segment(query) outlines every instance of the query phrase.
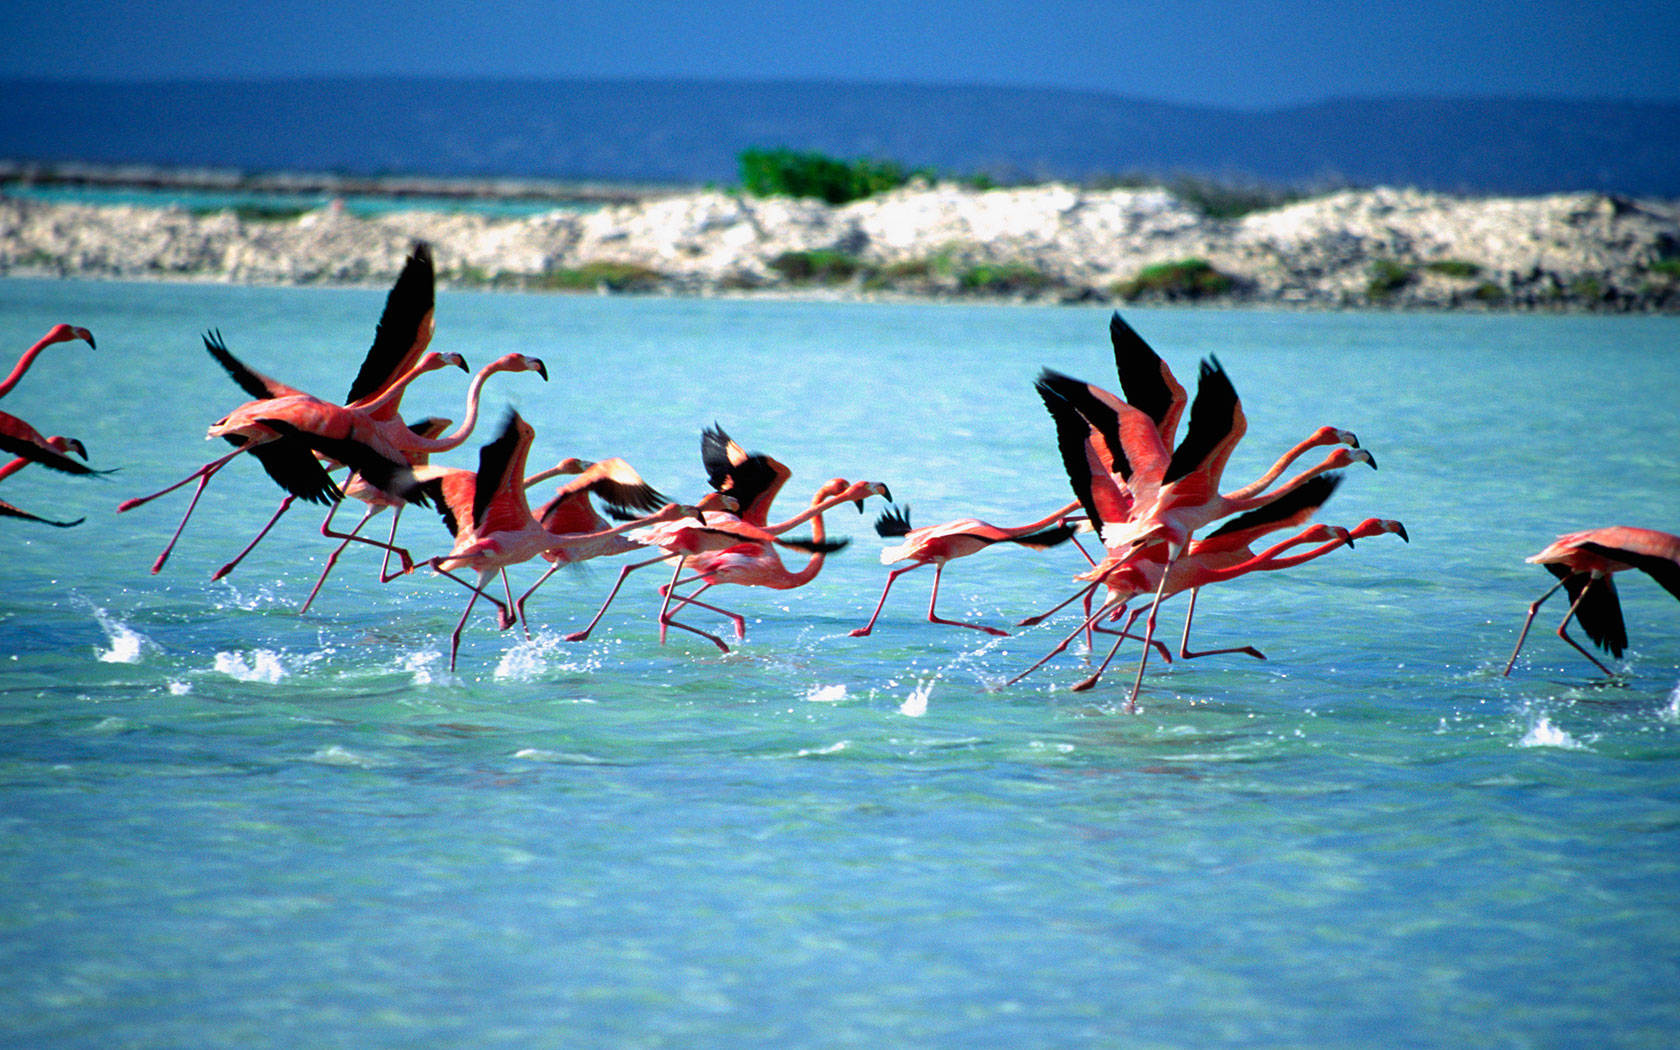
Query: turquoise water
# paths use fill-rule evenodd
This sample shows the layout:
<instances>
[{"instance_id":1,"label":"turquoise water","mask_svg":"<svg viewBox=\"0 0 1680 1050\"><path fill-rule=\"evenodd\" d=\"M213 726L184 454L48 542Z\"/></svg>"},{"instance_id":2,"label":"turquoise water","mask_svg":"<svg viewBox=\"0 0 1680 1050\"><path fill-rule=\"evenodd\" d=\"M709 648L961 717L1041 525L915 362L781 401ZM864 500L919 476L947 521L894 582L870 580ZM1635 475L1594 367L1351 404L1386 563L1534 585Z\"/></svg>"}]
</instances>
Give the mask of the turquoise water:
<instances>
[{"instance_id":1,"label":"turquoise water","mask_svg":"<svg viewBox=\"0 0 1680 1050\"><path fill-rule=\"evenodd\" d=\"M1498 676L1527 605L1552 579L1521 560L1562 531L1616 522L1679 531L1680 319L1132 310L1127 316L1183 376L1213 351L1243 393L1250 429L1226 476L1244 480L1320 422L1354 429L1382 468L1352 470L1324 519L1401 518L1413 542L1380 536L1301 568L1210 589L1197 609L1200 642L1257 645L1269 655L1152 666L1136 715L1122 714L1129 660L1091 694L1067 691L1086 670L1074 651L1013 688L998 685L1051 646L1064 619L1001 640L923 622L931 572L902 578L873 637L854 639L885 579L868 516L832 513L830 527L854 541L801 591L713 590L748 619L746 642L726 656L691 635L657 643L653 571L631 583L588 643L558 640L589 617L617 573L609 562L558 577L532 602L533 641L476 616L451 676L446 649L465 591L424 573L381 587L373 552L352 552L307 617L296 613L326 551L315 509L296 510L227 582L206 580L263 523L278 497L254 463L219 475L163 574L146 572L185 506L185 492L119 517L116 503L176 479L217 452L202 429L244 398L198 345L211 326L253 367L340 397L370 338L380 292L0 280L0 329L15 353L60 319L89 326L100 348L55 347L4 402L7 410L85 442L104 479L17 474L0 494L26 509L89 520L73 531L0 522L11 547L0 599L0 1016L18 1046L999 1046L1672 1046L1680 1006L1680 609L1643 576L1620 584L1633 647L1610 686L1550 632L1562 607L1546 608L1511 679ZM922 525L965 516L1024 523L1070 498L1031 379L1044 364L1112 386L1104 309L548 297L442 292L435 344L480 364L509 349L542 355L553 377L497 376L487 419L514 403L539 431L532 464L622 454L672 497L699 495L698 431L714 422L793 467L788 509L832 475L884 480ZM1078 552L985 551L946 572L940 611L1005 625L1070 593ZM406 407L459 418L464 381L450 372L417 383ZM420 556L445 549L435 518L411 511L401 533Z\"/></svg>"}]
</instances>

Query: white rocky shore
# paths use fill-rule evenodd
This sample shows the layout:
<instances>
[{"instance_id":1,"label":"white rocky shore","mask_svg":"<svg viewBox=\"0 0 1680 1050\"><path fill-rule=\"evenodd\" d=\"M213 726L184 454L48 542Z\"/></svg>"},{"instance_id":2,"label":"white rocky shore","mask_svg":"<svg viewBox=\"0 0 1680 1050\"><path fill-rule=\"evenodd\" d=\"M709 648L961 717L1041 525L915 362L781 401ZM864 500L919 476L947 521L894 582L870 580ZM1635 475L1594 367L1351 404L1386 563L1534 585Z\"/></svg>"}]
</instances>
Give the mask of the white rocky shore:
<instances>
[{"instance_id":1,"label":"white rocky shore","mask_svg":"<svg viewBox=\"0 0 1680 1050\"><path fill-rule=\"evenodd\" d=\"M1473 198L1391 189L1341 192L1229 220L1212 219L1163 189L1088 190L1059 184L986 191L944 184L911 187L846 205L705 191L522 218L412 211L360 219L334 207L278 219L150 207L65 204L0 198L0 274L129 279L152 278L264 283L387 284L416 239L431 242L442 279L453 284L699 294L788 291L827 295L996 296L1050 300L1169 299L1330 307L1680 309L1680 205L1584 193L1528 198Z\"/></svg>"}]
</instances>

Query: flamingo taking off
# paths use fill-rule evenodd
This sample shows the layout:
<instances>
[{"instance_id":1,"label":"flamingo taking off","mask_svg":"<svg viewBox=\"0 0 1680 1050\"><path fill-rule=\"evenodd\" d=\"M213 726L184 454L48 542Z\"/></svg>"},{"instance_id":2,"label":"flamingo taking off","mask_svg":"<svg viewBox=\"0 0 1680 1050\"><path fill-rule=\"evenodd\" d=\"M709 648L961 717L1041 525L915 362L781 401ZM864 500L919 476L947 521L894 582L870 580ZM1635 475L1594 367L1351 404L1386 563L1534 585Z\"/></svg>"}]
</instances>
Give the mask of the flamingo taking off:
<instances>
[{"instance_id":1,"label":"flamingo taking off","mask_svg":"<svg viewBox=\"0 0 1680 1050\"><path fill-rule=\"evenodd\" d=\"M82 523L86 518L78 518L72 521L60 521L39 516L22 510L9 502L0 499L0 516L13 517L62 528L72 527ZM42 439L47 448L60 454L72 451L86 459L85 447L75 439L55 435ZM19 456L0 468L0 481L39 461L30 456Z\"/></svg>"},{"instance_id":2,"label":"flamingo taking off","mask_svg":"<svg viewBox=\"0 0 1680 1050\"><path fill-rule=\"evenodd\" d=\"M945 564L951 560L973 554L996 544L1006 542L1034 549L1048 549L1068 540L1077 527L1067 523L1066 517L1080 506L1074 502L1035 522L1015 527L1000 527L972 518L911 529L908 506L884 510L875 524L876 533L884 538L900 538L902 542L882 550L880 557L883 565L909 560L911 564L890 572L876 608L867 624L848 633L855 638L871 634L893 584L899 576L928 564L936 566L927 615L927 622L971 628L996 636L1008 635L1006 631L984 625L941 618L935 612L941 577Z\"/></svg>"},{"instance_id":3,"label":"flamingo taking off","mask_svg":"<svg viewBox=\"0 0 1680 1050\"><path fill-rule=\"evenodd\" d=\"M1566 633L1570 619L1577 619L1591 641L1619 660L1627 644L1627 634L1613 575L1631 569L1641 569L1676 598L1680 598L1680 536L1644 528L1612 526L1565 534L1525 561L1543 566L1559 580L1531 604L1515 646L1502 674L1509 676L1539 607L1561 587L1572 601L1555 633L1610 677L1614 673Z\"/></svg>"}]
</instances>

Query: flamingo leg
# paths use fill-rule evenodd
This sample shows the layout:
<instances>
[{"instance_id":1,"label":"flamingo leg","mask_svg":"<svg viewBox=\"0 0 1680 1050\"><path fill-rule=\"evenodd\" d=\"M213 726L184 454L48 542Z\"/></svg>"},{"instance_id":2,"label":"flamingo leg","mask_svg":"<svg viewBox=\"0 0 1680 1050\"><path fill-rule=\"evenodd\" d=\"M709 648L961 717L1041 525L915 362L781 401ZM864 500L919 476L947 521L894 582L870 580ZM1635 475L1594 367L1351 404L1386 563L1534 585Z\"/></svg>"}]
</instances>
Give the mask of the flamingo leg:
<instances>
[{"instance_id":1,"label":"flamingo leg","mask_svg":"<svg viewBox=\"0 0 1680 1050\"><path fill-rule=\"evenodd\" d=\"M355 542L381 549L385 552L385 559L381 571L381 582L388 582L398 576L410 573L414 567L410 553L405 549L394 544L394 538L397 521L393 519L390 542L384 542L359 535L361 528L383 508L378 505L371 505L362 520L348 533L335 532L329 527L333 516L331 511L321 527L321 534L326 537L343 539L346 543ZM386 570L391 553L397 554L403 567L397 574L387 575ZM400 517L401 506L397 506L397 513Z\"/></svg>"},{"instance_id":2,"label":"flamingo leg","mask_svg":"<svg viewBox=\"0 0 1680 1050\"><path fill-rule=\"evenodd\" d=\"M1188 641L1195 605L1200 588L1193 588L1190 592L1189 604L1180 643L1178 656L1182 659L1190 659L1223 654L1244 653L1261 660L1267 659L1257 648L1250 646L1224 648L1202 651L1191 651L1188 647Z\"/></svg>"},{"instance_id":3,"label":"flamingo leg","mask_svg":"<svg viewBox=\"0 0 1680 1050\"><path fill-rule=\"evenodd\" d=\"M208 469L201 468L199 481L188 507L171 538L152 566L151 573L155 575L159 573L170 556L195 508L198 501L210 479L232 455L219 461ZM140 505L136 500L118 507L119 513L128 507ZM141 502L154 497L143 497Z\"/></svg>"},{"instance_id":4,"label":"flamingo leg","mask_svg":"<svg viewBox=\"0 0 1680 1050\"><path fill-rule=\"evenodd\" d=\"M1093 615L1082 622L1069 634L1039 660L1006 682L1005 686L1015 684L1046 663L1056 655L1065 650L1069 644L1089 627L1093 619L1100 617L1108 613L1113 606L1105 603Z\"/></svg>"},{"instance_id":5,"label":"flamingo leg","mask_svg":"<svg viewBox=\"0 0 1680 1050\"><path fill-rule=\"evenodd\" d=\"M544 583L560 569L562 563L555 562L544 572L532 586L519 597L515 603L515 611L519 620L526 625L527 634L529 632L528 621L525 610L525 604L528 598Z\"/></svg>"},{"instance_id":6,"label":"flamingo leg","mask_svg":"<svg viewBox=\"0 0 1680 1050\"><path fill-rule=\"evenodd\" d=\"M686 630L712 641L723 652L729 652L729 646L715 635L676 620L662 608L660 616L661 628L661 640L663 645L665 627L672 626ZM744 620L734 614L716 607L695 601L695 596L707 589L710 585L706 585L697 590L694 595L679 599L682 605L693 604L736 619L737 639L744 638ZM672 596L667 588L667 607Z\"/></svg>"},{"instance_id":7,"label":"flamingo leg","mask_svg":"<svg viewBox=\"0 0 1680 1050\"><path fill-rule=\"evenodd\" d=\"M714 612L731 620L734 626L737 642L744 640L745 628L744 617L729 610L696 600L700 594L712 585L707 584L695 590L690 596L674 595L677 605L671 615L685 606L691 605Z\"/></svg>"},{"instance_id":8,"label":"flamingo leg","mask_svg":"<svg viewBox=\"0 0 1680 1050\"><path fill-rule=\"evenodd\" d=\"M1070 688L1075 692L1086 691L1094 687L1126 639L1133 636L1122 630L1115 641L1108 654L1090 675Z\"/></svg>"},{"instance_id":9,"label":"flamingo leg","mask_svg":"<svg viewBox=\"0 0 1680 1050\"><path fill-rule=\"evenodd\" d=\"M250 542L231 560L216 571L211 577L212 581L219 580L230 574L268 533L291 506L297 497L288 494L281 502L272 517Z\"/></svg>"},{"instance_id":10,"label":"flamingo leg","mask_svg":"<svg viewBox=\"0 0 1680 1050\"><path fill-rule=\"evenodd\" d=\"M902 568L890 571L880 599L874 612L866 625L848 632L850 637L862 637L870 634L880 614L892 586L899 576L920 567L925 563L919 562Z\"/></svg>"},{"instance_id":11,"label":"flamingo leg","mask_svg":"<svg viewBox=\"0 0 1680 1050\"><path fill-rule=\"evenodd\" d=\"M1541 605L1551 597L1559 589L1564 586L1565 580L1561 579L1534 601L1530 604L1527 615L1512 653L1501 675L1508 677L1511 671L1533 621Z\"/></svg>"},{"instance_id":12,"label":"flamingo leg","mask_svg":"<svg viewBox=\"0 0 1680 1050\"><path fill-rule=\"evenodd\" d=\"M1082 598L1087 599L1086 611L1088 616L1090 611L1088 601L1100 584L1092 583L1072 595L1045 612L1022 620L1017 623L1017 627L1034 626L1074 602Z\"/></svg>"},{"instance_id":13,"label":"flamingo leg","mask_svg":"<svg viewBox=\"0 0 1680 1050\"><path fill-rule=\"evenodd\" d=\"M300 615L307 612L318 594L342 553L355 536L379 509L371 505L362 518L349 534L344 535L342 541L329 556L322 571L309 595L299 609ZM323 535L339 535L328 531L327 525L338 507L336 503L329 512L328 516L321 529Z\"/></svg>"},{"instance_id":14,"label":"flamingo leg","mask_svg":"<svg viewBox=\"0 0 1680 1050\"><path fill-rule=\"evenodd\" d=\"M390 555L400 549L395 546L395 537L404 505L399 504L394 508L392 521L380 570L380 583L387 583L412 571L412 558L405 559L403 563L405 567L394 574L389 572Z\"/></svg>"},{"instance_id":15,"label":"flamingo leg","mask_svg":"<svg viewBox=\"0 0 1680 1050\"><path fill-rule=\"evenodd\" d=\"M678 558L670 583L661 588L662 603L658 618L660 633L660 645L665 644L666 640L667 628L670 622L667 617L671 599L671 593L676 584L686 560L686 555Z\"/></svg>"},{"instance_id":16,"label":"flamingo leg","mask_svg":"<svg viewBox=\"0 0 1680 1050\"><path fill-rule=\"evenodd\" d=\"M457 665L457 659L460 637L471 611L479 596L483 594L483 586L488 580L489 574L481 573L478 586L468 585L472 591L472 595L455 627L451 637L450 671L454 672ZM458 578L451 576L461 582Z\"/></svg>"},{"instance_id":17,"label":"flamingo leg","mask_svg":"<svg viewBox=\"0 0 1680 1050\"><path fill-rule=\"evenodd\" d=\"M506 606L498 606L498 630L507 630L515 624L514 600L511 591L511 585L505 567L499 570L506 597ZM530 634L527 627L525 636L530 639Z\"/></svg>"},{"instance_id":18,"label":"flamingo leg","mask_svg":"<svg viewBox=\"0 0 1680 1050\"><path fill-rule=\"evenodd\" d=\"M665 560L664 556L622 567L614 585L594 617L583 630L566 635L564 640L575 642L586 640L616 596L629 572L649 566Z\"/></svg>"},{"instance_id":19,"label":"flamingo leg","mask_svg":"<svg viewBox=\"0 0 1680 1050\"><path fill-rule=\"evenodd\" d=\"M1000 629L979 624L952 620L936 616L935 607L937 601L940 581L945 563L939 562L934 565L936 570L927 615L928 622L932 623L964 627L981 631L993 636L1007 636L1008 632Z\"/></svg>"},{"instance_id":20,"label":"flamingo leg","mask_svg":"<svg viewBox=\"0 0 1680 1050\"><path fill-rule=\"evenodd\" d=\"M1124 626L1118 629L1105 628L1095 622L1086 628L1088 636L1092 632L1116 635L1142 640L1141 636L1131 633L1131 629L1138 617L1142 614L1142 609L1133 610ZM1150 643L1164 661L1171 663L1172 659L1170 651L1163 641L1155 640ZM1106 619L1118 619L1121 609Z\"/></svg>"},{"instance_id":21,"label":"flamingo leg","mask_svg":"<svg viewBox=\"0 0 1680 1050\"><path fill-rule=\"evenodd\" d=\"M1589 660L1607 676L1614 677L1614 672L1566 633L1567 624L1575 617L1579 606L1590 588L1598 581L1599 577L1592 576L1570 607L1556 631L1557 635Z\"/></svg>"},{"instance_id":22,"label":"flamingo leg","mask_svg":"<svg viewBox=\"0 0 1680 1050\"><path fill-rule=\"evenodd\" d=\"M1183 548L1170 551L1169 557L1162 571L1161 580L1151 604L1146 623L1143 649L1134 683L1125 707L1126 713L1136 713L1136 699L1139 691L1150 652L1150 646L1156 625L1159 606L1172 568Z\"/></svg>"},{"instance_id":23,"label":"flamingo leg","mask_svg":"<svg viewBox=\"0 0 1680 1050\"><path fill-rule=\"evenodd\" d=\"M178 489L195 479L205 479L200 481L200 490L208 478L235 456L249 449L248 445L237 448L224 456L205 464L179 481L163 489L148 495L127 500L118 505L117 512L122 513L140 506Z\"/></svg>"}]
</instances>

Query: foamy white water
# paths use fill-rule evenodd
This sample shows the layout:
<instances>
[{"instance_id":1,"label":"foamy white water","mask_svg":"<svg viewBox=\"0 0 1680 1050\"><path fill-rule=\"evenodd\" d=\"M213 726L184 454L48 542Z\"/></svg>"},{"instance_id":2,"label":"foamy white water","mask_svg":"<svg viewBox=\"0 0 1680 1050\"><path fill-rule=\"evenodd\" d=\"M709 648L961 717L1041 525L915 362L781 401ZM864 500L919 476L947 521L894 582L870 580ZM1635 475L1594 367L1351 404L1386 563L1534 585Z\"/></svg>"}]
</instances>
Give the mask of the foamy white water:
<instances>
[{"instance_id":1,"label":"foamy white water","mask_svg":"<svg viewBox=\"0 0 1680 1050\"><path fill-rule=\"evenodd\" d=\"M213 660L215 670L242 682L276 684L286 677L288 672L282 661L280 654L266 649L256 649L247 653L227 652L218 652Z\"/></svg>"},{"instance_id":2,"label":"foamy white water","mask_svg":"<svg viewBox=\"0 0 1680 1050\"><path fill-rule=\"evenodd\" d=\"M105 610L95 607L93 611L95 618L106 635L109 643L108 648L96 649L97 658L102 662L127 664L138 662L147 649L156 649L156 645L143 635L126 624L111 617Z\"/></svg>"}]
</instances>

